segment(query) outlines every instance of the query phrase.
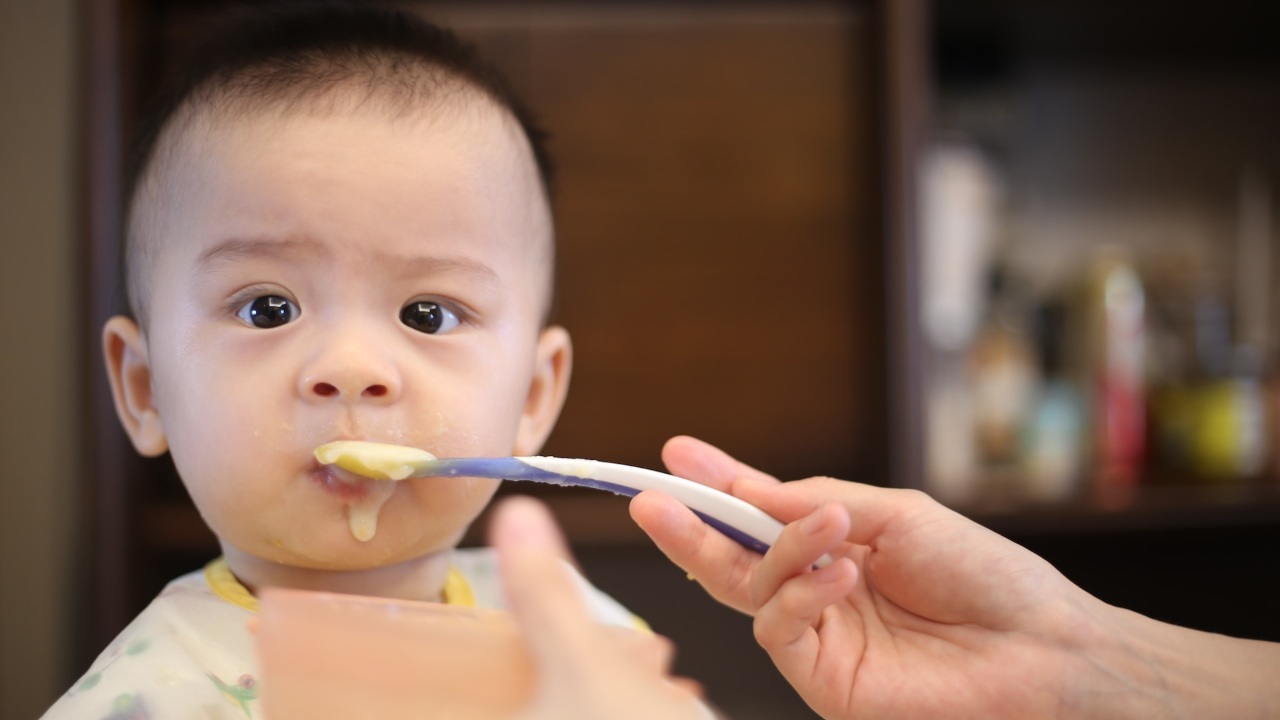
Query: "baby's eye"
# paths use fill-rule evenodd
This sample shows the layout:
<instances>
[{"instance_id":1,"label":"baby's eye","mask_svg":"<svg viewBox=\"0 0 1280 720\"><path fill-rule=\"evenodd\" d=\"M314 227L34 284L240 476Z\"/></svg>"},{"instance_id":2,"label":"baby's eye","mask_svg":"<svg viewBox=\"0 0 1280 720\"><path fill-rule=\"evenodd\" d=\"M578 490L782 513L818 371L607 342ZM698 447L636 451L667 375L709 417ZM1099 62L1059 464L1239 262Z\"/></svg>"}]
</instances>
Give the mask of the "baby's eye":
<instances>
[{"instance_id":1,"label":"baby's eye","mask_svg":"<svg viewBox=\"0 0 1280 720\"><path fill-rule=\"evenodd\" d=\"M422 333L431 334L447 333L457 327L460 322L456 314L435 302L427 301L417 301L409 304L401 310L400 319L407 326Z\"/></svg>"},{"instance_id":2,"label":"baby's eye","mask_svg":"<svg viewBox=\"0 0 1280 720\"><path fill-rule=\"evenodd\" d=\"M237 316L246 323L262 329L269 329L279 327L292 321L298 317L300 312L297 306L292 302L283 297L275 295L264 295L255 298L244 304L237 312Z\"/></svg>"}]
</instances>

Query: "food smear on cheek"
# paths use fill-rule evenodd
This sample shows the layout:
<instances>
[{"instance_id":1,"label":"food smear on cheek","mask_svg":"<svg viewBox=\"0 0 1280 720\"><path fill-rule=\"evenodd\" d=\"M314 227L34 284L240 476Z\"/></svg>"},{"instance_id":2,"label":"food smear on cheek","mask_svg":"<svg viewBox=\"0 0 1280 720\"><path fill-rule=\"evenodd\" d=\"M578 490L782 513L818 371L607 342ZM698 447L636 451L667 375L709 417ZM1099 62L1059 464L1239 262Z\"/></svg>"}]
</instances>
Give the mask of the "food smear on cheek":
<instances>
[{"instance_id":1,"label":"food smear on cheek","mask_svg":"<svg viewBox=\"0 0 1280 720\"><path fill-rule=\"evenodd\" d=\"M392 481L367 482L367 491L364 496L348 501L347 514L349 529L355 539L361 542L369 542L376 534L379 513L382 507L395 491L397 483Z\"/></svg>"}]
</instances>

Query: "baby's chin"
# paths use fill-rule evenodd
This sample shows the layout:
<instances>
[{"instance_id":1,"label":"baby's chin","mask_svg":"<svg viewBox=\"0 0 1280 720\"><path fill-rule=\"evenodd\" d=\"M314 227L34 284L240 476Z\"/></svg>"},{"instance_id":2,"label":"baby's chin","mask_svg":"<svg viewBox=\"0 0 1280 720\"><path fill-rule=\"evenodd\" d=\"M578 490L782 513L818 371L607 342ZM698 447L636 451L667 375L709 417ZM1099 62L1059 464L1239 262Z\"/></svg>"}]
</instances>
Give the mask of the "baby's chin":
<instances>
[{"instance_id":1,"label":"baby's chin","mask_svg":"<svg viewBox=\"0 0 1280 720\"><path fill-rule=\"evenodd\" d=\"M386 568L423 560L452 550L457 545L468 527L464 525L450 531L443 531L406 537L394 528L383 528L367 540L359 540L350 533L325 533L326 537L312 537L292 539L277 545L261 548L262 558L276 564L304 570L334 573L355 573Z\"/></svg>"}]
</instances>

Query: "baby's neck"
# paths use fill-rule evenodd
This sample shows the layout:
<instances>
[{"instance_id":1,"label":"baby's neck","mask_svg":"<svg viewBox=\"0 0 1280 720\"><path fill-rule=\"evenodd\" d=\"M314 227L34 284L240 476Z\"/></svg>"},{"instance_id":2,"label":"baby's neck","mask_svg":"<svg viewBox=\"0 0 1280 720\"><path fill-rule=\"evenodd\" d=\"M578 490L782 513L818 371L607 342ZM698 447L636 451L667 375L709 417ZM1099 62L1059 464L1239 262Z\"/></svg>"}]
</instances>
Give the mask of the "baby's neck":
<instances>
[{"instance_id":1,"label":"baby's neck","mask_svg":"<svg viewBox=\"0 0 1280 720\"><path fill-rule=\"evenodd\" d=\"M224 543L223 553L229 568L238 580L256 596L261 587L281 587L408 600L438 602L443 600L442 592L450 564L450 552L443 551L394 565L358 570L319 570L279 564L246 554Z\"/></svg>"}]
</instances>

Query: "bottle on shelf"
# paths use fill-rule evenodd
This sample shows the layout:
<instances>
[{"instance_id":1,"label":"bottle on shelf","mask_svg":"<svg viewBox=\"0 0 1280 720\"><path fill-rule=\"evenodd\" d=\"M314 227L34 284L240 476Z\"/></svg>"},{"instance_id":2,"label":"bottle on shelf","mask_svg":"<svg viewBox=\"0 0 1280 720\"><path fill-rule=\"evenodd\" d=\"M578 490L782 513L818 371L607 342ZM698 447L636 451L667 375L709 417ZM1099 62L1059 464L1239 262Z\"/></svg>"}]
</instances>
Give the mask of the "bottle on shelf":
<instances>
[{"instance_id":1,"label":"bottle on shelf","mask_svg":"<svg viewBox=\"0 0 1280 720\"><path fill-rule=\"evenodd\" d=\"M1019 462L1022 449L1022 436L1038 381L1034 347L1030 336L1028 304L1026 297L1005 265L997 263L989 271L987 312L974 338L969 354L969 368L973 397L974 441L980 465L986 476L997 486L1002 476L1014 476L1020 472ZM1003 492L1007 488L993 487L991 492Z\"/></svg>"},{"instance_id":2,"label":"bottle on shelf","mask_svg":"<svg viewBox=\"0 0 1280 720\"><path fill-rule=\"evenodd\" d=\"M1195 418L1192 427L1191 448L1194 469L1198 477L1211 482L1237 482L1258 477L1265 468L1269 440L1268 419L1263 383L1263 366L1260 354L1251 346L1238 346L1232 349L1229 371L1206 378L1197 390Z\"/></svg>"},{"instance_id":3,"label":"bottle on shelf","mask_svg":"<svg viewBox=\"0 0 1280 720\"><path fill-rule=\"evenodd\" d=\"M1089 287L1089 371L1091 376L1092 470L1096 481L1097 501L1104 507L1122 507L1131 501L1134 488L1141 478L1146 453L1145 298L1142 281L1124 249L1108 246L1099 250L1092 265Z\"/></svg>"},{"instance_id":4,"label":"bottle on shelf","mask_svg":"<svg viewBox=\"0 0 1280 720\"><path fill-rule=\"evenodd\" d=\"M1078 492L1082 474L1083 432L1083 408L1078 387L1069 378L1066 371L1066 347L1068 334L1067 307L1060 299L1050 299L1040 303L1035 324L1035 333L1040 372L1040 383L1035 392L1023 435L1023 467L1026 496L1031 500L1042 502L1062 502Z\"/></svg>"},{"instance_id":5,"label":"bottle on shelf","mask_svg":"<svg viewBox=\"0 0 1280 720\"><path fill-rule=\"evenodd\" d=\"M1151 341L1164 340L1157 352L1165 356L1186 356L1186 362L1164 363L1163 372L1156 373L1149 391L1154 478L1162 482L1236 484L1259 477L1265 472L1272 443L1266 384L1265 353L1254 344L1238 341L1232 310L1218 282L1200 282L1199 287L1164 300L1166 317L1161 325L1152 328Z\"/></svg>"}]
</instances>

